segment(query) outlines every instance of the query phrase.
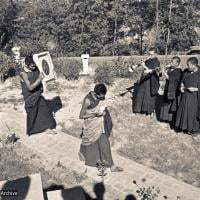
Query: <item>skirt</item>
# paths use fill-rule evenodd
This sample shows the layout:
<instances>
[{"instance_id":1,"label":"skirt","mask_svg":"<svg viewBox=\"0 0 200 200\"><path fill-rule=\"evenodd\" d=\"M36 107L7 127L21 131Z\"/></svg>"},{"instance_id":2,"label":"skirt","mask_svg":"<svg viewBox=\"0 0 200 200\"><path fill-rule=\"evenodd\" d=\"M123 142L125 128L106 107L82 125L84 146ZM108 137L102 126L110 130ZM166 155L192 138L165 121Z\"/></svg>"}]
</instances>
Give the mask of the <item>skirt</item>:
<instances>
[{"instance_id":1,"label":"skirt","mask_svg":"<svg viewBox=\"0 0 200 200\"><path fill-rule=\"evenodd\" d=\"M173 115L173 114L174 113L170 112L170 109L172 105L172 101L168 101L168 103L163 96L162 103L160 110L160 115L159 120L161 121L165 121L169 122L172 121Z\"/></svg>"},{"instance_id":2,"label":"skirt","mask_svg":"<svg viewBox=\"0 0 200 200\"><path fill-rule=\"evenodd\" d=\"M151 95L150 80L151 79L147 79L139 85L136 95L134 105L133 112L136 113L142 113L149 114L153 113L155 109L156 99L157 95Z\"/></svg>"},{"instance_id":3,"label":"skirt","mask_svg":"<svg viewBox=\"0 0 200 200\"><path fill-rule=\"evenodd\" d=\"M56 122L50 109L46 100L42 97L40 97L36 105L28 112L27 113L27 134L30 135L43 132L47 129L55 129L56 127Z\"/></svg>"},{"instance_id":4,"label":"skirt","mask_svg":"<svg viewBox=\"0 0 200 200\"><path fill-rule=\"evenodd\" d=\"M178 110L176 118L176 122L175 126L181 130L190 132L199 131L200 127L200 124L198 119L197 119L198 101L197 93L185 92L182 96Z\"/></svg>"},{"instance_id":5,"label":"skirt","mask_svg":"<svg viewBox=\"0 0 200 200\"><path fill-rule=\"evenodd\" d=\"M114 164L113 162L110 145L109 139L107 138L105 134L102 134L98 140L93 143L89 145L82 145L81 143L80 152L83 156L85 160L85 165L93 167L97 167L97 162L99 161L104 162L106 167L110 167Z\"/></svg>"}]
</instances>

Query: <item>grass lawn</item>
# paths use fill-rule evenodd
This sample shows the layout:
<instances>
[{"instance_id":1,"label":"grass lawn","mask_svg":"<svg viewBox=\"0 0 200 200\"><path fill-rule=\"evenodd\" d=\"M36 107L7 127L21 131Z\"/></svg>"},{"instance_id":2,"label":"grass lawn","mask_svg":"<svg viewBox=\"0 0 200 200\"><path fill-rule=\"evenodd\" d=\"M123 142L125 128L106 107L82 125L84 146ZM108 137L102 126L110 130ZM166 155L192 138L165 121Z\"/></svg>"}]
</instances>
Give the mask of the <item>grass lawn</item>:
<instances>
[{"instance_id":1,"label":"grass lawn","mask_svg":"<svg viewBox=\"0 0 200 200\"><path fill-rule=\"evenodd\" d=\"M182 133L177 133L170 129L168 124L158 122L156 119L150 119L149 117L141 115L135 116L132 113L132 101L131 97L128 93L126 96L117 98L108 102L112 105L111 112L114 124L113 135L111 139L112 148L122 155L140 163L193 185L200 187L200 160L198 159L200 154L200 136L193 138ZM63 102L63 109L56 114L56 118L60 129L67 134L79 137L81 132L82 122L78 117L82 101L85 95L94 87L93 78L82 77L80 80L72 82L60 79L57 86L53 85L49 86L50 91L49 96L60 95ZM4 105L6 101L11 103L13 99L12 95L16 96L17 108L20 112L21 101L20 90L17 86L16 90L13 89L6 93L6 88L4 87L0 100L0 105ZM125 88L132 85L131 84L135 81L126 79L115 80L113 85L108 87L108 97L121 91ZM10 85L5 87L10 87Z\"/></svg>"}]
</instances>

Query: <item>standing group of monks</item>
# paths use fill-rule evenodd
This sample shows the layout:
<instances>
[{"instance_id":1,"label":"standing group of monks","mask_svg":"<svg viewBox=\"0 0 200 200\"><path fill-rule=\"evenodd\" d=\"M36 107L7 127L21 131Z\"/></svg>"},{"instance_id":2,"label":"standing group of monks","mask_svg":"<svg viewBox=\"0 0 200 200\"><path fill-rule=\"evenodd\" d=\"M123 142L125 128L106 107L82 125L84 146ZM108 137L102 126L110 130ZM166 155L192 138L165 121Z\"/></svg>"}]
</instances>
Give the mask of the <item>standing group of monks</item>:
<instances>
[{"instance_id":1,"label":"standing group of monks","mask_svg":"<svg viewBox=\"0 0 200 200\"><path fill-rule=\"evenodd\" d=\"M161 121L170 122L171 126L176 130L185 132L194 136L197 136L200 131L200 69L198 65L198 59L195 57L190 57L187 61L187 65L183 71L183 66L180 66L181 61L180 57L176 56L171 59L171 64L163 70L161 69L159 60L156 56L156 48L149 48L150 57L144 62L142 64L144 70L138 83L138 87L135 95L135 99L133 103L133 113L141 113L152 116L157 112L157 118ZM163 95L159 95L160 81L163 77L165 78L164 93Z\"/></svg>"}]
</instances>

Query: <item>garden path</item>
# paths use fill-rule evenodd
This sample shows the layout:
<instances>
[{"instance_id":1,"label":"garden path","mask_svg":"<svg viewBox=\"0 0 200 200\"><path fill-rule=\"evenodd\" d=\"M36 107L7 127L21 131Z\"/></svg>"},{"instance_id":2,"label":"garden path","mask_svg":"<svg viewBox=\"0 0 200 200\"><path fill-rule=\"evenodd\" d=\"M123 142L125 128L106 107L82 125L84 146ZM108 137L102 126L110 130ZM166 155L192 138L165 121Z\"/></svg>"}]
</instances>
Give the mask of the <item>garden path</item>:
<instances>
[{"instance_id":1,"label":"garden path","mask_svg":"<svg viewBox=\"0 0 200 200\"><path fill-rule=\"evenodd\" d=\"M165 195L171 200L176 199L176 196L179 196L181 200L200 200L200 189L185 183L166 175L147 167L125 158L119 155L113 150L113 157L116 164L121 166L124 168L124 172L118 173L112 173L108 170L105 171L108 173L104 178L105 187L111 187L118 195L119 199L123 199L126 195L136 193L137 187L133 182L134 179L139 186L145 187L150 186L159 187L161 194L160 200ZM3 120L0 126L1 132L7 132L6 127L2 125L5 121L11 127L20 138L19 142L26 146L35 151L35 153L45 159L53 165L57 165L58 161L63 166L67 168L75 171L79 174L83 174L85 170L84 163L79 161L78 154L80 142L80 139L74 137L62 132L61 130L57 130L58 134L52 135L44 133L38 134L28 137L25 134L25 115L22 109L15 110L6 108L1 108L0 117ZM98 174L97 169L88 168L87 172L87 176L91 178L96 182L102 181L100 177L96 174ZM141 181L145 179L145 182Z\"/></svg>"}]
</instances>

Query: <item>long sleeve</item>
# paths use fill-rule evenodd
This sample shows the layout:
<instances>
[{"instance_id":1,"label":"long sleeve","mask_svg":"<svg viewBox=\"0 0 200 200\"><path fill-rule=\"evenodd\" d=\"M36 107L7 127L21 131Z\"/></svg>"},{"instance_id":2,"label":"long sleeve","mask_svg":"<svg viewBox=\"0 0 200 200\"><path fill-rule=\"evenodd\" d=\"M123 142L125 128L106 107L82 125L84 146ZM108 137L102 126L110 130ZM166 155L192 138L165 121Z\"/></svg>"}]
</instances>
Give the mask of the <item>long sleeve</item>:
<instances>
[{"instance_id":1,"label":"long sleeve","mask_svg":"<svg viewBox=\"0 0 200 200\"><path fill-rule=\"evenodd\" d=\"M180 69L175 69L174 72L169 73L169 83L168 87L167 96L168 100L171 100L176 99L177 88L179 85L181 81L181 79L182 73Z\"/></svg>"},{"instance_id":2,"label":"long sleeve","mask_svg":"<svg viewBox=\"0 0 200 200\"><path fill-rule=\"evenodd\" d=\"M155 72L154 72L150 75L151 87L151 93L152 95L156 95L158 92L160 84L159 83L159 77L157 73ZM158 67L160 67L160 63L158 59L156 58L152 58L154 59L149 59L149 64L148 62L146 63L150 69L160 68Z\"/></svg>"}]
</instances>

